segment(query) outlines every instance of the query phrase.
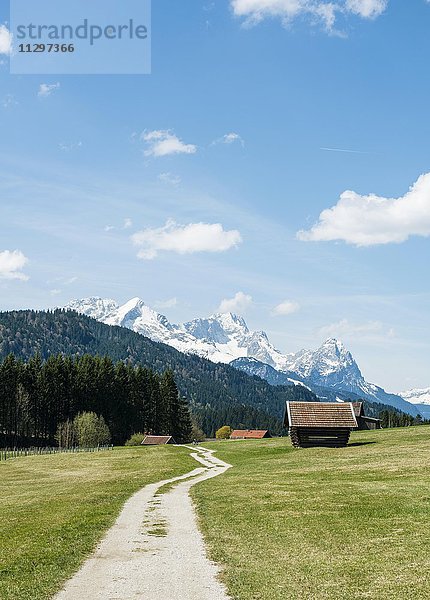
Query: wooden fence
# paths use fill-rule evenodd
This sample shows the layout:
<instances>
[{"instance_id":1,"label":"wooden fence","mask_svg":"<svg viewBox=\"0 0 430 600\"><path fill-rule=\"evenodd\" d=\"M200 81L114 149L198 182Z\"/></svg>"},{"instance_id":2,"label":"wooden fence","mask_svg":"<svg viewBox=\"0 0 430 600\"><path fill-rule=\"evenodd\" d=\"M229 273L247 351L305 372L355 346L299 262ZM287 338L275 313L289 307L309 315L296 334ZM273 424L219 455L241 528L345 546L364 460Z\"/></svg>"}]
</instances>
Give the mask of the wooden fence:
<instances>
[{"instance_id":1,"label":"wooden fence","mask_svg":"<svg viewBox=\"0 0 430 600\"><path fill-rule=\"evenodd\" d=\"M76 447L70 448L48 447L15 448L8 448L0 449L0 462L8 459L28 456L67 453L96 452L111 450L113 449L113 445L105 445L101 446L86 448Z\"/></svg>"}]
</instances>

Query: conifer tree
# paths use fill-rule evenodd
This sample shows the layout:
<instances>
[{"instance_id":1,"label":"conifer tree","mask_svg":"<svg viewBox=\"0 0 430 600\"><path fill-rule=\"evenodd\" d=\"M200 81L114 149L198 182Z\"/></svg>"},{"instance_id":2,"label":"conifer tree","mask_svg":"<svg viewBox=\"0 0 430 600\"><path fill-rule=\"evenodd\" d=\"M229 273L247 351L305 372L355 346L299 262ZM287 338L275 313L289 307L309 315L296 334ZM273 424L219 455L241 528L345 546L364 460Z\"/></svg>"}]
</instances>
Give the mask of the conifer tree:
<instances>
[{"instance_id":1,"label":"conifer tree","mask_svg":"<svg viewBox=\"0 0 430 600\"><path fill-rule=\"evenodd\" d=\"M187 401L186 399L180 396L174 377L173 372L169 370L164 373L161 379L161 391L163 396L166 409L166 422L168 429L163 433L172 435L177 443L182 443L191 441L191 434L192 426L191 417Z\"/></svg>"}]
</instances>

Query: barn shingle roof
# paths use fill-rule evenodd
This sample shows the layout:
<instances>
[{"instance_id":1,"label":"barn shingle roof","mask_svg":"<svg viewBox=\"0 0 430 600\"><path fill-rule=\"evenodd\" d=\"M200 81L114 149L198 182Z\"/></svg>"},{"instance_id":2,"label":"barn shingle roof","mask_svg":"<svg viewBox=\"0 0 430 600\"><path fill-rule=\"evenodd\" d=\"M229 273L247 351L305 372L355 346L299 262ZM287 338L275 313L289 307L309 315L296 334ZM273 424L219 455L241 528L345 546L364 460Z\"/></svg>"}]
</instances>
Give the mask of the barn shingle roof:
<instances>
[{"instance_id":1,"label":"barn shingle roof","mask_svg":"<svg viewBox=\"0 0 430 600\"><path fill-rule=\"evenodd\" d=\"M285 424L289 427L312 428L356 428L358 427L353 407L351 403L332 403L310 402L287 402L287 408L285 418Z\"/></svg>"},{"instance_id":2,"label":"barn shingle roof","mask_svg":"<svg viewBox=\"0 0 430 600\"><path fill-rule=\"evenodd\" d=\"M161 436L147 435L144 439L142 443L142 445L162 445L172 443L174 443L172 436Z\"/></svg>"}]
</instances>

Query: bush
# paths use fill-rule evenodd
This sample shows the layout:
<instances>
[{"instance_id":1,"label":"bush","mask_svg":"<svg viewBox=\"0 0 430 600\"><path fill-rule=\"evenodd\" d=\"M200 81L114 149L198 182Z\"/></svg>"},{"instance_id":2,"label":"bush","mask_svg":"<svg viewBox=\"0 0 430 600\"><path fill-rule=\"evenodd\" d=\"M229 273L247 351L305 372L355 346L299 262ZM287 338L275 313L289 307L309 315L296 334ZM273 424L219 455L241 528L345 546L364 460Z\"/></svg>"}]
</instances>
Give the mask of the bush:
<instances>
[{"instance_id":1,"label":"bush","mask_svg":"<svg viewBox=\"0 0 430 600\"><path fill-rule=\"evenodd\" d=\"M135 433L126 441L125 445L128 446L140 446L145 438L145 434L139 433Z\"/></svg>"},{"instance_id":2,"label":"bush","mask_svg":"<svg viewBox=\"0 0 430 600\"><path fill-rule=\"evenodd\" d=\"M216 431L216 438L219 439L229 439L232 432L232 430L230 426L224 426L222 427Z\"/></svg>"},{"instance_id":3,"label":"bush","mask_svg":"<svg viewBox=\"0 0 430 600\"><path fill-rule=\"evenodd\" d=\"M75 433L77 442L80 447L94 447L109 443L111 438L109 429L103 417L104 416L98 416L93 412L84 412L75 417L73 424L74 424Z\"/></svg>"}]
</instances>

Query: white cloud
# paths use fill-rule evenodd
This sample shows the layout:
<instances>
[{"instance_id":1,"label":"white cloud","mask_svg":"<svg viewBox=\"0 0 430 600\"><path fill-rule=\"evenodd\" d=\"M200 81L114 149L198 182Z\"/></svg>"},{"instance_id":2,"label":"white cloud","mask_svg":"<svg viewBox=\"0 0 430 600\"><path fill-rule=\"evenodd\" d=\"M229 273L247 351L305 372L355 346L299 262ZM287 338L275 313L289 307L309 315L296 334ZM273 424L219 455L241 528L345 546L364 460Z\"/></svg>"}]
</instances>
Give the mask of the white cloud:
<instances>
[{"instance_id":1,"label":"white cloud","mask_svg":"<svg viewBox=\"0 0 430 600\"><path fill-rule=\"evenodd\" d=\"M5 25L0 25L0 55L7 55L11 54L12 48L12 35L8 29Z\"/></svg>"},{"instance_id":2,"label":"white cloud","mask_svg":"<svg viewBox=\"0 0 430 600\"><path fill-rule=\"evenodd\" d=\"M155 302L155 306L157 309L161 309L172 308L178 305L178 301L176 297L163 301L157 301Z\"/></svg>"},{"instance_id":3,"label":"white cloud","mask_svg":"<svg viewBox=\"0 0 430 600\"><path fill-rule=\"evenodd\" d=\"M351 323L348 319L343 319L338 322L330 324L321 328L319 332L323 338L332 337L346 339L361 339L392 338L396 335L393 328L386 329L380 321L369 321L361 324Z\"/></svg>"},{"instance_id":4,"label":"white cloud","mask_svg":"<svg viewBox=\"0 0 430 600\"><path fill-rule=\"evenodd\" d=\"M388 4L388 0L347 0L345 5L347 10L351 12L364 18L375 18L381 15L386 9Z\"/></svg>"},{"instance_id":5,"label":"white cloud","mask_svg":"<svg viewBox=\"0 0 430 600\"><path fill-rule=\"evenodd\" d=\"M320 215L319 220L309 231L298 231L297 238L303 241L328 241L341 240L357 246L367 246L391 243L402 243L412 236L430 237L430 173L418 177L417 181L404 196L396 199L382 197L375 195L362 196L352 191L345 191L338 202L334 207L324 210Z\"/></svg>"},{"instance_id":6,"label":"white cloud","mask_svg":"<svg viewBox=\"0 0 430 600\"><path fill-rule=\"evenodd\" d=\"M300 306L297 302L289 300L285 300L275 307L271 313L275 316L284 316L292 314L300 310Z\"/></svg>"},{"instance_id":7,"label":"white cloud","mask_svg":"<svg viewBox=\"0 0 430 600\"><path fill-rule=\"evenodd\" d=\"M229 299L223 299L220 304L218 311L220 313L244 313L252 304L253 300L251 296L247 295L240 291L236 293L234 297Z\"/></svg>"},{"instance_id":8,"label":"white cloud","mask_svg":"<svg viewBox=\"0 0 430 600\"><path fill-rule=\"evenodd\" d=\"M132 227L133 225L133 223L132 219L128 218L127 218L125 219L124 220L123 229L128 229Z\"/></svg>"},{"instance_id":9,"label":"white cloud","mask_svg":"<svg viewBox=\"0 0 430 600\"><path fill-rule=\"evenodd\" d=\"M337 14L353 14L365 18L374 18L383 13L389 0L340 0L334 1L312 0L231 0L231 6L235 16L244 18L246 24L251 25L259 22L266 18L280 18L286 26L299 17L308 17L313 22L320 22L328 31L332 31L335 24Z\"/></svg>"},{"instance_id":10,"label":"white cloud","mask_svg":"<svg viewBox=\"0 0 430 600\"><path fill-rule=\"evenodd\" d=\"M52 289L51 291L50 289L50 294L53 296L59 295L63 292L62 291L61 289Z\"/></svg>"},{"instance_id":11,"label":"white cloud","mask_svg":"<svg viewBox=\"0 0 430 600\"><path fill-rule=\"evenodd\" d=\"M168 221L165 226L158 228L147 228L133 235L131 239L136 246L141 247L137 257L148 260L155 259L160 251L168 251L180 254L190 254L198 252L223 252L237 246L242 240L240 233L236 230L225 231L221 224L193 223L186 225L180 225L173 221Z\"/></svg>"},{"instance_id":12,"label":"white cloud","mask_svg":"<svg viewBox=\"0 0 430 600\"><path fill-rule=\"evenodd\" d=\"M106 225L104 228L105 233L106 232L109 232L115 229L115 226L110 225Z\"/></svg>"},{"instance_id":13,"label":"white cloud","mask_svg":"<svg viewBox=\"0 0 430 600\"><path fill-rule=\"evenodd\" d=\"M159 180L165 183L167 183L175 186L180 184L181 183L181 179L180 177L169 172L159 173L158 178Z\"/></svg>"},{"instance_id":14,"label":"white cloud","mask_svg":"<svg viewBox=\"0 0 430 600\"><path fill-rule=\"evenodd\" d=\"M19 250L11 251L6 250L1 252L0 253L0 279L15 279L25 281L29 279L28 276L21 272L22 270L28 262L28 258Z\"/></svg>"},{"instance_id":15,"label":"white cloud","mask_svg":"<svg viewBox=\"0 0 430 600\"><path fill-rule=\"evenodd\" d=\"M141 140L147 144L147 150L144 151L145 156L162 157L177 154L194 154L197 150L197 146L185 143L181 140L172 132L168 130L154 130L156 131L144 132L141 136Z\"/></svg>"},{"instance_id":16,"label":"white cloud","mask_svg":"<svg viewBox=\"0 0 430 600\"><path fill-rule=\"evenodd\" d=\"M226 134L220 138L219 138L212 143L212 145L221 144L232 144L236 142L239 142L244 148L244 141L242 137L237 133L233 132Z\"/></svg>"},{"instance_id":17,"label":"white cloud","mask_svg":"<svg viewBox=\"0 0 430 600\"><path fill-rule=\"evenodd\" d=\"M37 96L41 97L47 97L51 95L54 91L60 88L60 83L58 82L54 84L48 84L44 83L40 84L38 92Z\"/></svg>"}]
</instances>

